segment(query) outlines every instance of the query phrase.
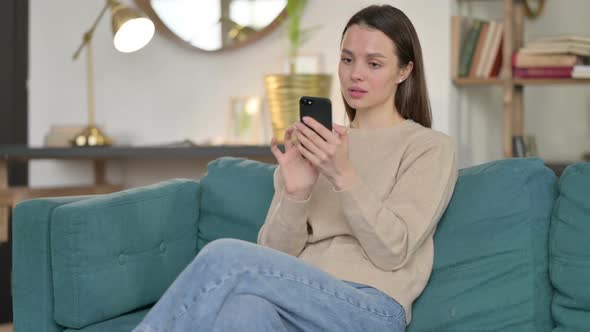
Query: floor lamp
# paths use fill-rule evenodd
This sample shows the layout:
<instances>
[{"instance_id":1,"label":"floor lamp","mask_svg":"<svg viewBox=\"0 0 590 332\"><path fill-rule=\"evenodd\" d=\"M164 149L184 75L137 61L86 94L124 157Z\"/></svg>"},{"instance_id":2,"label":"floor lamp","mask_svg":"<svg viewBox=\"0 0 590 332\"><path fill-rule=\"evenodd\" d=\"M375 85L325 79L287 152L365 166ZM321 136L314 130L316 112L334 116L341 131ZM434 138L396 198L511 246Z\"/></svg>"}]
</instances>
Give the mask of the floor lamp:
<instances>
[{"instance_id":1,"label":"floor lamp","mask_svg":"<svg viewBox=\"0 0 590 332\"><path fill-rule=\"evenodd\" d=\"M85 129L74 137L71 141L72 146L105 146L112 145L113 141L96 126L95 120L93 74L93 60L92 39L95 29L107 10L111 9L112 28L114 45L117 50L124 53L128 53L136 51L147 45L153 36L155 28L153 22L135 10L127 7L115 0L106 0L105 5L97 18L89 30L84 34L82 43L73 56L73 61L77 59L84 48L86 48L87 76L88 119L89 123Z\"/></svg>"}]
</instances>

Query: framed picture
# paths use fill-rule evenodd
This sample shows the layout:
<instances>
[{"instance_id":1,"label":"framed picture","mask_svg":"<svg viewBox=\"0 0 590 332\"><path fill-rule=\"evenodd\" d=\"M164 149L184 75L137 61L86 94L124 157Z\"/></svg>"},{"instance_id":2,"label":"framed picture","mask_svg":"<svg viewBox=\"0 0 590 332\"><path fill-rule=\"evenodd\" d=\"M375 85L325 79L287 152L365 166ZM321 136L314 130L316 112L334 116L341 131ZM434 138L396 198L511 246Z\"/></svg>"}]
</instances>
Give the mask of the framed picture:
<instances>
[{"instance_id":1,"label":"framed picture","mask_svg":"<svg viewBox=\"0 0 590 332\"><path fill-rule=\"evenodd\" d=\"M324 68L323 57L319 54L299 54L295 60L295 73L300 74L319 74L324 72ZM286 73L290 72L289 71L289 60L285 58L283 71Z\"/></svg>"},{"instance_id":2,"label":"framed picture","mask_svg":"<svg viewBox=\"0 0 590 332\"><path fill-rule=\"evenodd\" d=\"M263 116L262 101L260 97L232 97L228 117L226 135L226 144L253 145L260 145L264 144L265 135L264 118Z\"/></svg>"}]
</instances>

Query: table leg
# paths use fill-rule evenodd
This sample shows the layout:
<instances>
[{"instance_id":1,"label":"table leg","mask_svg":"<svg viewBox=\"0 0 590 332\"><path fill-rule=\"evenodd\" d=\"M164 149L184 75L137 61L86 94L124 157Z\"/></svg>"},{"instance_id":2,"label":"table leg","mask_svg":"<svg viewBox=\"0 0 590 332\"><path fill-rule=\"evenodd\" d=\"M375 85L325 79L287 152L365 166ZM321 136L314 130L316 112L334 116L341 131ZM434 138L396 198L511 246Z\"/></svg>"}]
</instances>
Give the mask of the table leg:
<instances>
[{"instance_id":1,"label":"table leg","mask_svg":"<svg viewBox=\"0 0 590 332\"><path fill-rule=\"evenodd\" d=\"M105 160L94 160L93 162L94 174L94 183L97 185L102 185L106 184L106 164Z\"/></svg>"},{"instance_id":2,"label":"table leg","mask_svg":"<svg viewBox=\"0 0 590 332\"><path fill-rule=\"evenodd\" d=\"M10 206L5 203L0 202L0 243L8 242L9 237L9 218ZM0 191L8 189L8 169L6 160L0 159Z\"/></svg>"}]
</instances>

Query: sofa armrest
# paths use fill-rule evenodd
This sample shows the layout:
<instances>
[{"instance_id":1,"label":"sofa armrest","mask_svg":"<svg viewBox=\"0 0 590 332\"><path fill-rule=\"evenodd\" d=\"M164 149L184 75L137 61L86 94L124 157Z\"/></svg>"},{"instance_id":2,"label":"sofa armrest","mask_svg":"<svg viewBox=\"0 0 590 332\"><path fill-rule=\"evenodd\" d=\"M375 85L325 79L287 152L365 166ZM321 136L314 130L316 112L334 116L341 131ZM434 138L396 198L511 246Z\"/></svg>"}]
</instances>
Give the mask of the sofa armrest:
<instances>
[{"instance_id":1,"label":"sofa armrest","mask_svg":"<svg viewBox=\"0 0 590 332\"><path fill-rule=\"evenodd\" d=\"M15 272L21 259L20 273L15 273L15 308L20 294L31 293L31 284L47 293L49 298L45 304L29 302L23 313L39 310L39 306L50 307L41 309L58 325L70 328L79 328L109 319L155 302L174 279L196 254L196 238L199 209L200 184L192 180L177 179L111 194L91 196L54 207L43 235L46 245L43 250L44 258L50 265L45 275L37 276L30 263L25 263L27 248L37 244L17 240L26 237L21 230L15 239ZM25 202L16 209L16 214L25 214L28 206L35 202ZM34 320L29 316L21 315L21 320ZM15 235L18 225L22 223L15 219ZM19 316L15 315L15 323L18 327ZM47 331L44 327L34 331ZM51 198L43 202L54 202Z\"/></svg>"},{"instance_id":2,"label":"sofa armrest","mask_svg":"<svg viewBox=\"0 0 590 332\"><path fill-rule=\"evenodd\" d=\"M64 329L56 324L53 317L53 289L51 280L50 243L49 238L51 217L55 209L59 206L81 200L88 197L65 197L63 198L33 199L19 203L13 210L12 235L12 287L13 309L14 330L21 332L33 332L37 331L54 332L60 332Z\"/></svg>"},{"instance_id":3,"label":"sofa armrest","mask_svg":"<svg viewBox=\"0 0 590 332\"><path fill-rule=\"evenodd\" d=\"M58 207L55 211L51 223L51 252L55 315L55 320L58 324L73 328L79 328L109 319L155 302L196 254L196 241L199 212L200 184L192 180L176 179L150 186L99 196Z\"/></svg>"}]
</instances>

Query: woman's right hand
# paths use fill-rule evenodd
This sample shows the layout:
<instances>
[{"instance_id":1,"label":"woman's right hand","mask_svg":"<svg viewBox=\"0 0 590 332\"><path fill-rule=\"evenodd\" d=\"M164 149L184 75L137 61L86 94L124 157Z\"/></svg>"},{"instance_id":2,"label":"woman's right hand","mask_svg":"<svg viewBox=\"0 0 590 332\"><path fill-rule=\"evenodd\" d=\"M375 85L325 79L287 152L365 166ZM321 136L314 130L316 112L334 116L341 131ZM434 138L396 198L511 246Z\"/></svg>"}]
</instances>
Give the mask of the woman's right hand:
<instances>
[{"instance_id":1,"label":"woman's right hand","mask_svg":"<svg viewBox=\"0 0 590 332\"><path fill-rule=\"evenodd\" d=\"M292 138L294 127L290 127L285 130L284 141L285 153L281 152L277 145L277 139L273 136L271 143L271 150L277 161L280 167L279 169L284 182L285 194L295 200L305 200L309 198L319 175L318 169L303 157L293 142Z\"/></svg>"}]
</instances>

